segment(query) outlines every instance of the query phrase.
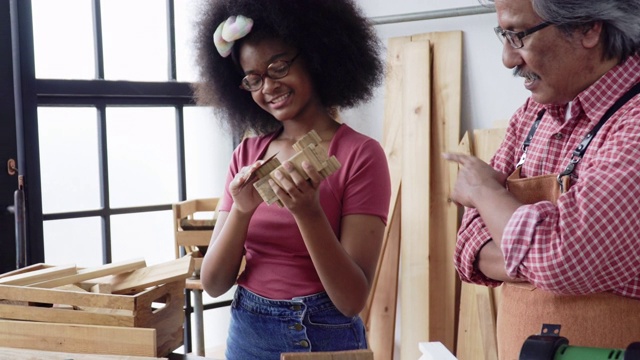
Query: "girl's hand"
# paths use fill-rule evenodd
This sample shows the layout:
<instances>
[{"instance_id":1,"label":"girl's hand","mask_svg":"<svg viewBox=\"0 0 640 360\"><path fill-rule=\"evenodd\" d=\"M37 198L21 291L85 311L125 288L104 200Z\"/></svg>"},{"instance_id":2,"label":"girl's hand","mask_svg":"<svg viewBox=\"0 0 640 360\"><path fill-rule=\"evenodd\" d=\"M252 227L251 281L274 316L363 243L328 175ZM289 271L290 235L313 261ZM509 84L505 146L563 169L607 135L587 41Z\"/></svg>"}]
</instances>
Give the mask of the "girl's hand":
<instances>
[{"instance_id":1,"label":"girl's hand","mask_svg":"<svg viewBox=\"0 0 640 360\"><path fill-rule=\"evenodd\" d=\"M286 173L283 173L279 170L275 170L274 176L281 185L280 187L276 182L270 179L269 183L276 194L287 209L294 215L302 215L306 213L310 213L322 211L320 206L318 189L323 179L319 172L307 161L303 161L301 164L308 178L307 180L297 171L291 162L287 161L282 164Z\"/></svg>"},{"instance_id":2,"label":"girl's hand","mask_svg":"<svg viewBox=\"0 0 640 360\"><path fill-rule=\"evenodd\" d=\"M234 205L241 213L251 213L258 207L263 200L253 185L257 179L255 172L264 162L260 160L251 165L243 167L236 175L229 185L229 190L234 201Z\"/></svg>"}]
</instances>

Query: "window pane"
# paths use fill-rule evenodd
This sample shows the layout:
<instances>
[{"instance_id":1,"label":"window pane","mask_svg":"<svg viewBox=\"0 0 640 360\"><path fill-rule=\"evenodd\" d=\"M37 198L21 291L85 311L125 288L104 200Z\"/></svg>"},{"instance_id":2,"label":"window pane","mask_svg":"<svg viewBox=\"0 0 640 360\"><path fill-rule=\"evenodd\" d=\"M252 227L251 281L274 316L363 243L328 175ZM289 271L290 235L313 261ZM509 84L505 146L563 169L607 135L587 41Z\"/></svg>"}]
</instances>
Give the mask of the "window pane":
<instances>
[{"instance_id":1,"label":"window pane","mask_svg":"<svg viewBox=\"0 0 640 360\"><path fill-rule=\"evenodd\" d=\"M102 222L100 218L96 217L90 218L83 218L63 220L47 221L43 222L44 238L45 263L53 265L70 265L74 264L79 267L93 267L102 265Z\"/></svg>"},{"instance_id":2,"label":"window pane","mask_svg":"<svg viewBox=\"0 0 640 360\"><path fill-rule=\"evenodd\" d=\"M148 108L107 108L106 116L107 120L110 204L113 208L171 203L178 200L178 186L175 120L175 108Z\"/></svg>"},{"instance_id":3,"label":"window pane","mask_svg":"<svg viewBox=\"0 0 640 360\"><path fill-rule=\"evenodd\" d=\"M155 0L109 0L101 2L104 54L105 78L111 80L158 81L168 81L167 36L166 2Z\"/></svg>"},{"instance_id":4,"label":"window pane","mask_svg":"<svg viewBox=\"0 0 640 360\"><path fill-rule=\"evenodd\" d=\"M221 129L218 121L213 117L213 113L210 108L202 107L184 107L185 153L186 161L187 199L214 197L218 197L222 195L233 148L233 142L231 136Z\"/></svg>"},{"instance_id":5,"label":"window pane","mask_svg":"<svg viewBox=\"0 0 640 360\"><path fill-rule=\"evenodd\" d=\"M43 213L54 213L101 208L100 193L100 180L97 117L95 108L62 108L38 107L38 125Z\"/></svg>"},{"instance_id":6,"label":"window pane","mask_svg":"<svg viewBox=\"0 0 640 360\"><path fill-rule=\"evenodd\" d=\"M35 69L37 78L72 79L93 79L95 75L95 64L93 34L93 21L91 0L32 0L32 13L34 37Z\"/></svg>"},{"instance_id":7,"label":"window pane","mask_svg":"<svg viewBox=\"0 0 640 360\"><path fill-rule=\"evenodd\" d=\"M196 15L200 7L200 1L188 0L175 0L175 28L176 50L176 59L177 81L196 82L198 78L195 63L195 51L193 42L195 33L195 23Z\"/></svg>"},{"instance_id":8,"label":"window pane","mask_svg":"<svg viewBox=\"0 0 640 360\"><path fill-rule=\"evenodd\" d=\"M173 233L173 216L172 211L162 211L160 212L153 212L112 216L111 221L112 249L112 260L115 262L139 258L143 258L146 262L148 266L164 262L175 259L175 243Z\"/></svg>"}]
</instances>

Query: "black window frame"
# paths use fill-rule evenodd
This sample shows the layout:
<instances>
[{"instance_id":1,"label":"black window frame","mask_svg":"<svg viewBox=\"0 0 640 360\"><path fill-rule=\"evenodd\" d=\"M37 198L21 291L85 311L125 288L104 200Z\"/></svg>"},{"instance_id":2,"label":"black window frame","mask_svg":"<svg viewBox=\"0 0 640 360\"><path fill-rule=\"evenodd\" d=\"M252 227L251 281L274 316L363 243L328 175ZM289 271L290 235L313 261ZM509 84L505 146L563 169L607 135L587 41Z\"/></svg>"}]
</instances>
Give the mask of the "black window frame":
<instances>
[{"instance_id":1,"label":"black window frame","mask_svg":"<svg viewBox=\"0 0 640 360\"><path fill-rule=\"evenodd\" d=\"M170 107L175 108L176 146L178 173L178 201L186 200L187 189L186 180L183 109L195 105L190 82L177 82L174 0L164 0L167 11L168 69L168 81L160 82L114 81L104 79L104 71L101 22L101 0L92 0L96 80L75 80L37 79L35 75L35 59L31 0L8 0L0 4L0 20L7 20L2 28L2 39L9 38L11 42L3 42L1 56L0 64L11 69L13 82L7 81L0 85L0 91L11 92L12 96L1 103L1 111L8 116L3 121L15 123L1 128L15 128L15 150L18 166L18 174L25 179L26 217L26 265L45 262L43 221L92 217L100 217L102 221L102 263L111 263L111 216L117 215L171 210L172 204L115 208L110 207L109 196L106 120L106 110L107 106ZM96 108L98 116L98 129L101 207L97 210L54 213L43 214L41 183L37 110L39 106L82 107L92 106ZM0 243L4 257L14 257L16 246L14 228L0 230ZM185 300L185 352L191 352L191 331L189 315L193 310L188 295ZM68 177L59 181L73 181L79 175L71 170ZM2 272L15 269L15 262L11 262ZM3 225L8 218L8 210L0 219ZM5 188L0 190L4 193L12 190Z\"/></svg>"}]
</instances>

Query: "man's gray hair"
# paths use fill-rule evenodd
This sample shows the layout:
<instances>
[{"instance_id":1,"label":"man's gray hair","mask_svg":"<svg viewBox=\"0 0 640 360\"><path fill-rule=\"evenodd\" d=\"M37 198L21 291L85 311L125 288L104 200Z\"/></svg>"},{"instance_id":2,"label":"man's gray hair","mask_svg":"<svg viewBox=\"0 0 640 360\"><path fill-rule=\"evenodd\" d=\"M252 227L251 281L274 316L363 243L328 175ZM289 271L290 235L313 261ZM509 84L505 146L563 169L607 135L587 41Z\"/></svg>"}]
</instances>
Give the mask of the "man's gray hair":
<instances>
[{"instance_id":1,"label":"man's gray hair","mask_svg":"<svg viewBox=\"0 0 640 360\"><path fill-rule=\"evenodd\" d=\"M640 0L618 0L596 1L572 0L531 0L535 11L543 19L555 25L561 30L569 33L578 29L588 29L596 22L603 22L603 28L602 38L604 45L604 59L618 59L622 62L629 56L637 53L640 48ZM483 6L494 6L494 0L478 0Z\"/></svg>"}]
</instances>

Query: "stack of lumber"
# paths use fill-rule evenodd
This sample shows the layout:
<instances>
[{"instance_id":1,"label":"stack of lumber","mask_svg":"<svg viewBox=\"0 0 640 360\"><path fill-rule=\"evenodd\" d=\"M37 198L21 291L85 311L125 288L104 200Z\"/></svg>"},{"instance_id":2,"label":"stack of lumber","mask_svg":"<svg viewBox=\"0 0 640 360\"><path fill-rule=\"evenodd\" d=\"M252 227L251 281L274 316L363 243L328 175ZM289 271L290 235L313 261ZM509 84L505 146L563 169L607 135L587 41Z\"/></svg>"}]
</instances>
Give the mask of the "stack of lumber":
<instances>
[{"instance_id":1,"label":"stack of lumber","mask_svg":"<svg viewBox=\"0 0 640 360\"><path fill-rule=\"evenodd\" d=\"M193 262L190 255L176 260L148 267L143 259L109 264L93 268L81 269L73 265L59 266L37 264L0 275L0 347L86 354L120 355L154 357L165 356L183 344L184 302L184 280L193 273Z\"/></svg>"},{"instance_id":2,"label":"stack of lumber","mask_svg":"<svg viewBox=\"0 0 640 360\"><path fill-rule=\"evenodd\" d=\"M399 300L401 313L400 323L401 359L413 360L420 357L418 344L422 342L440 341L451 351L455 350L459 281L452 262L459 219L459 208L448 198L454 183L457 169L442 158L442 152L456 152L460 139L460 120L462 53L462 32L454 31L419 34L389 39L387 46L387 75L385 83L384 147L389 164L392 183L392 200L380 260L367 306L361 314L369 332L369 343L376 360L393 360L396 317L396 310Z\"/></svg>"}]
</instances>

